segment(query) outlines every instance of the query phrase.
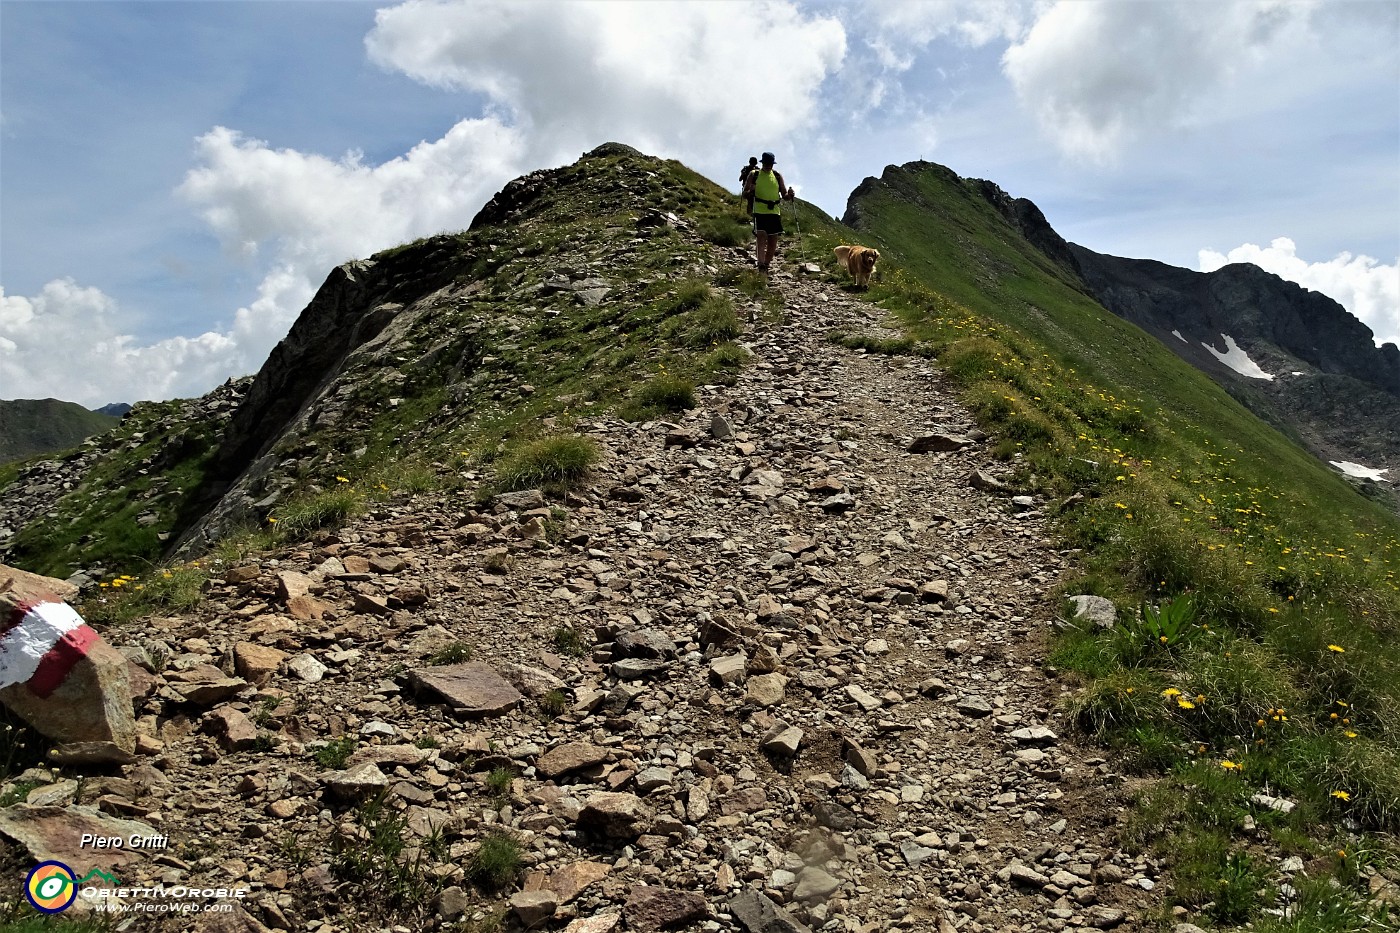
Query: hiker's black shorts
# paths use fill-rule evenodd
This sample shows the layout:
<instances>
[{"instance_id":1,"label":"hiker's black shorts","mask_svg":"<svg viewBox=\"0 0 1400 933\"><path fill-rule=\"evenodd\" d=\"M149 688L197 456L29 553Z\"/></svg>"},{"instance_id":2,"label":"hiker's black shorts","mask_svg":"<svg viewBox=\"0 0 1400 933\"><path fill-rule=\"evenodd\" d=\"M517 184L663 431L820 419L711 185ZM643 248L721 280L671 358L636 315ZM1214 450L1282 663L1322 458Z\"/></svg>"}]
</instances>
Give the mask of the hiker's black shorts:
<instances>
[{"instance_id":1,"label":"hiker's black shorts","mask_svg":"<svg viewBox=\"0 0 1400 933\"><path fill-rule=\"evenodd\" d=\"M754 229L756 233L762 233L776 235L784 234L781 215L777 214L756 213L753 215L754 221Z\"/></svg>"}]
</instances>

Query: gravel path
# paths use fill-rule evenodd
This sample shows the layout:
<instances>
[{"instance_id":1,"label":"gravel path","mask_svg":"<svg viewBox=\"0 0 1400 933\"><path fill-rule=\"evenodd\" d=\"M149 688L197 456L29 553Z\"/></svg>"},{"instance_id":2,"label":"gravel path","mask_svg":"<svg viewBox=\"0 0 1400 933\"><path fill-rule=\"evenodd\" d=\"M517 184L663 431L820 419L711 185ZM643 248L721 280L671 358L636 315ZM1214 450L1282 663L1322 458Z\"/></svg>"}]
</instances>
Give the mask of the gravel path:
<instances>
[{"instance_id":1,"label":"gravel path","mask_svg":"<svg viewBox=\"0 0 1400 933\"><path fill-rule=\"evenodd\" d=\"M1124 784L1108 763L1067 735L1056 706L1067 688L1041 670L1063 557L1049 539L1036 503L990 487L1004 471L932 362L851 352L824 339L829 328L885 334L881 312L836 284L779 270L772 280L785 299L784 321L759 321L743 339L755 356L732 387L701 387L698 407L672 422L632 424L611 418L579 425L606 453L589 486L558 504L520 493L476 509L463 497L425 496L378 511L315 544L233 570L193 619L156 620L128 646L166 659L143 702L144 755L119 784L98 785L110 811L165 827L175 840L166 859L144 867L147 878L251 887L239 913L201 920L204 929L413 930L484 922L502 911L544 930L651 930L670 922L704 931L883 931L1145 929L1157 867L1114 846ZM354 801L382 789L414 838L442 837L428 861L448 889L406 926L380 922L332 867L330 837L353 830ZM523 845L523 890L480 894L464 873L482 840L505 828ZM256 688L191 704L189 685L236 672ZM311 750L335 736L351 736L357 748L342 770L319 767ZM465 668L428 666L426 658L461 643L473 649ZM584 634L582 657L558 651L561 628ZM492 707L498 673L524 695ZM515 776L501 796L487 782L502 767ZM564 713L541 714L541 700L557 689ZM457 670L450 703L431 685Z\"/></svg>"}]
</instances>

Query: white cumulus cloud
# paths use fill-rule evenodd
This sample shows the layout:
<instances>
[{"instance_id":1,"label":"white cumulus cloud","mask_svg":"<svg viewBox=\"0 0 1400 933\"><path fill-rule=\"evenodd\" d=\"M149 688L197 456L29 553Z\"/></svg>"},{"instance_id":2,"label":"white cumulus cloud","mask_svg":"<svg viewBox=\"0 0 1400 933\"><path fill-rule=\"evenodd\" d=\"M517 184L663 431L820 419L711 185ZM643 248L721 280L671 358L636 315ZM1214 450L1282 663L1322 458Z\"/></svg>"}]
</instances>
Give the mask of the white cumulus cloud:
<instances>
[{"instance_id":1,"label":"white cumulus cloud","mask_svg":"<svg viewBox=\"0 0 1400 933\"><path fill-rule=\"evenodd\" d=\"M721 153L731 160L735 139L780 139L812 122L822 82L839 67L846 49L845 30L834 17L804 15L793 3L605 2L536 3L412 0L378 12L366 45L372 61L425 83L484 95L492 106L528 128L534 145L544 151L578 151L612 139L668 156L681 152L701 162Z\"/></svg>"},{"instance_id":2,"label":"white cumulus cloud","mask_svg":"<svg viewBox=\"0 0 1400 933\"><path fill-rule=\"evenodd\" d=\"M143 347L127 333L117 303L98 288L83 286L68 278L49 281L33 297L7 295L0 290L0 398L62 398L93 408L110 402L158 399L202 393L248 363L233 335L210 332L192 338L172 337Z\"/></svg>"},{"instance_id":3,"label":"white cumulus cloud","mask_svg":"<svg viewBox=\"0 0 1400 933\"><path fill-rule=\"evenodd\" d=\"M1145 134L1189 125L1211 111L1213 92L1245 68L1286 45L1284 38L1306 16L1309 4L1270 2L1192 3L1154 2L1061 1L1048 8L1024 38L1006 51L1002 65L1022 101L1061 148L1071 155L1107 159Z\"/></svg>"},{"instance_id":4,"label":"white cumulus cloud","mask_svg":"<svg viewBox=\"0 0 1400 933\"><path fill-rule=\"evenodd\" d=\"M867 33L866 44L874 51L881 66L894 71L906 71L913 66L918 55L936 40L947 37L961 44L978 47L1000 40L1009 42L1020 38L1033 19L1034 5L1030 0L942 0L942 2L869 2L856 7L859 24Z\"/></svg>"},{"instance_id":5,"label":"white cumulus cloud","mask_svg":"<svg viewBox=\"0 0 1400 933\"><path fill-rule=\"evenodd\" d=\"M323 277L329 264L357 257L429 233L466 228L479 206L520 168L523 145L520 133L491 118L459 121L438 141L420 143L404 155L376 166L366 165L357 152L335 159L288 149L273 149L264 141L247 138L234 130L218 126L197 140L198 167L189 172L178 192L198 210L228 249L253 256L271 245L279 261Z\"/></svg>"},{"instance_id":6,"label":"white cumulus cloud","mask_svg":"<svg viewBox=\"0 0 1400 933\"><path fill-rule=\"evenodd\" d=\"M1278 237L1266 248L1248 242L1223 253L1209 249L1199 250L1199 270L1207 273L1230 263L1251 263L1271 273L1332 298L1372 329L1378 343L1400 343L1400 257L1394 264L1386 265L1371 257L1344 252L1327 261L1309 261L1298 256L1295 242L1287 237Z\"/></svg>"}]
</instances>

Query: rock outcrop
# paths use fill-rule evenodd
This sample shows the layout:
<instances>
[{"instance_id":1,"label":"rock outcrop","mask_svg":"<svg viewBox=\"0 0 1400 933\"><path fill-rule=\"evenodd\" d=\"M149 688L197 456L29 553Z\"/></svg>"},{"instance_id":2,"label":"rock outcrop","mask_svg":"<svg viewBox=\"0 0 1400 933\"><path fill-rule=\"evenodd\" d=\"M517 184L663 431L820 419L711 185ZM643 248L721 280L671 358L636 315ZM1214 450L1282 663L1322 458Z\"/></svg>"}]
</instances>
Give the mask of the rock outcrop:
<instances>
[{"instance_id":1,"label":"rock outcrop","mask_svg":"<svg viewBox=\"0 0 1400 933\"><path fill-rule=\"evenodd\" d=\"M1245 263L1230 264L1210 273L1200 273L1150 260L1125 259L1096 253L1073 244L1068 248L1091 291L1108 309L1159 336L1168 345L1184 343L1195 352L1185 357L1203 368L1218 361L1197 350L1202 340L1218 346L1222 335L1230 335L1245 349L1265 345L1293 359L1297 365L1318 373L1349 377L1392 395L1400 396L1400 349L1393 344L1376 347L1372 330L1332 299ZM1186 341L1170 336L1175 329Z\"/></svg>"}]
</instances>

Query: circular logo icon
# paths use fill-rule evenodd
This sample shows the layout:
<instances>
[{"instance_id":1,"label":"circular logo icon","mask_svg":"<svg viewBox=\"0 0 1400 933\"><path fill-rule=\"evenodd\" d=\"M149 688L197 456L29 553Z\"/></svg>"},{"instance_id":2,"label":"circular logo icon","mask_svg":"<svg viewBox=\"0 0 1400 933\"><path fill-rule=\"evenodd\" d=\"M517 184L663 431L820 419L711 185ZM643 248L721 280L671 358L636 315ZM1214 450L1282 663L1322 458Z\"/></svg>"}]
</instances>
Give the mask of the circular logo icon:
<instances>
[{"instance_id":1,"label":"circular logo icon","mask_svg":"<svg viewBox=\"0 0 1400 933\"><path fill-rule=\"evenodd\" d=\"M69 866L57 861L45 861L35 866L30 872L26 880L25 893L28 900L35 909L44 913L58 913L69 907L76 898L78 891L75 877Z\"/></svg>"}]
</instances>

